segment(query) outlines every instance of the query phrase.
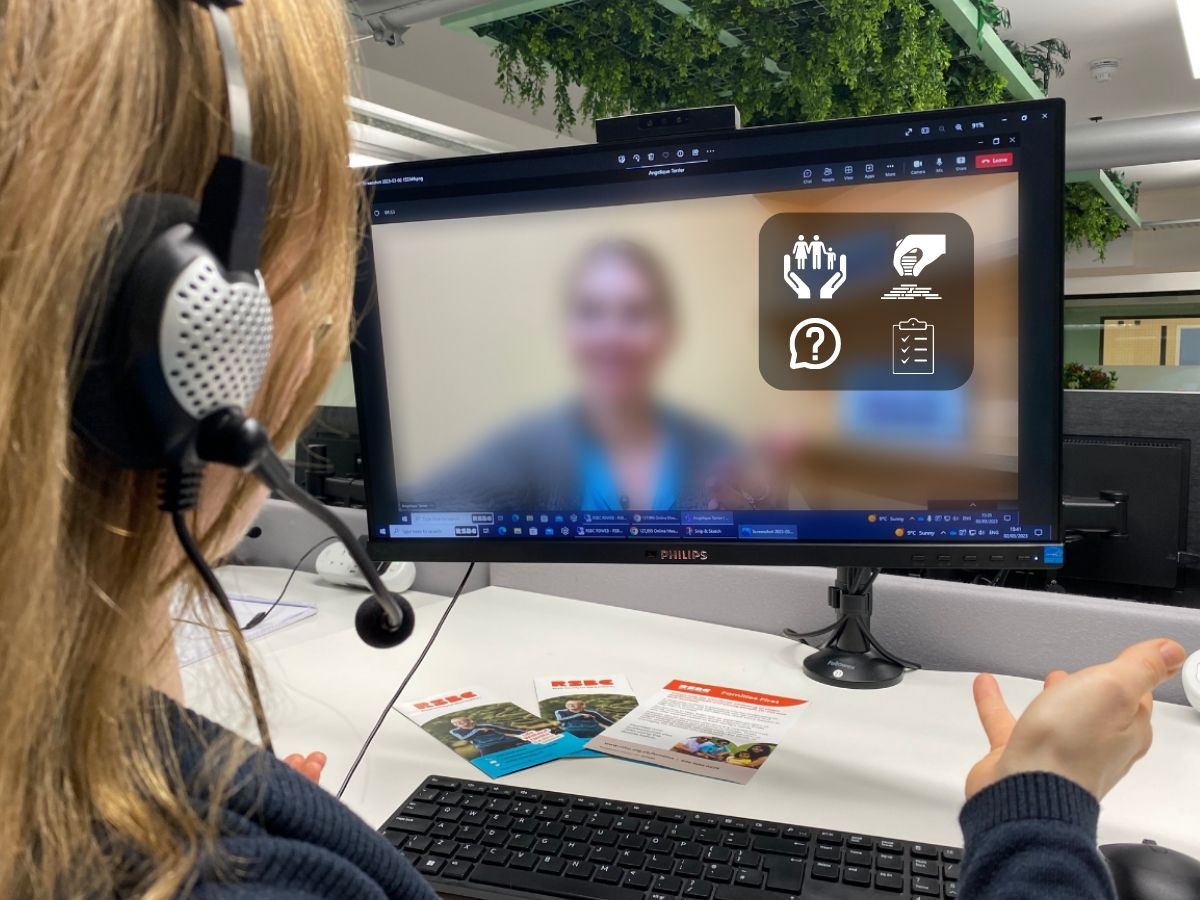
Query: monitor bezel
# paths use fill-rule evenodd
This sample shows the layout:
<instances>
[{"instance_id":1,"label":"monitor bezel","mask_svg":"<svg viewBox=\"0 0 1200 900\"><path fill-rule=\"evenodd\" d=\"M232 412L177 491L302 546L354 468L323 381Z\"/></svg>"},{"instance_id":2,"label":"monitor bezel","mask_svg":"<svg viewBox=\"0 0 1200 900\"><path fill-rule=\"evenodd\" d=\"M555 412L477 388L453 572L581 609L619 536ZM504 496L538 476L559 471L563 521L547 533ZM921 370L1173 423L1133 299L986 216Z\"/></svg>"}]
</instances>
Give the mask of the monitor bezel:
<instances>
[{"instance_id":1,"label":"monitor bezel","mask_svg":"<svg viewBox=\"0 0 1200 900\"><path fill-rule=\"evenodd\" d=\"M851 566L898 569L948 568L985 570L1058 568L1061 562L1046 562L1042 548L1062 542L1059 502L1052 503L1050 538L1036 541L947 542L721 541L583 539L393 538L380 536L376 501L380 486L389 497L395 494L391 430L376 291L371 229L367 226L361 246L354 296L358 327L351 349L366 485L369 554L378 561L709 564ZM1065 103L1057 98L952 109L746 128L712 135L727 141L769 135L798 136L851 127L889 127L1013 111L1034 110L1053 114L1049 146L1039 153L1023 155L1020 169L1019 218L1024 224L1031 211L1046 217L1042 231L1046 256L1055 261L1063 259L1063 203L1044 204L1040 197L1063 197L1065 154ZM1021 369L1018 391L1023 405L1036 390L1041 414L1021 416L1022 450L1031 442L1043 448L1056 499L1061 494L1062 364L1062 331L1063 265L1039 267L1020 264L1018 276L1023 314L1027 303L1043 302L1045 319L1022 314L1019 326ZM427 171L464 165L475 166L594 153L600 144L586 145L439 160L396 163L372 171L367 180L395 176L412 169ZM605 143L604 149L616 152L639 145L640 141Z\"/></svg>"}]
</instances>

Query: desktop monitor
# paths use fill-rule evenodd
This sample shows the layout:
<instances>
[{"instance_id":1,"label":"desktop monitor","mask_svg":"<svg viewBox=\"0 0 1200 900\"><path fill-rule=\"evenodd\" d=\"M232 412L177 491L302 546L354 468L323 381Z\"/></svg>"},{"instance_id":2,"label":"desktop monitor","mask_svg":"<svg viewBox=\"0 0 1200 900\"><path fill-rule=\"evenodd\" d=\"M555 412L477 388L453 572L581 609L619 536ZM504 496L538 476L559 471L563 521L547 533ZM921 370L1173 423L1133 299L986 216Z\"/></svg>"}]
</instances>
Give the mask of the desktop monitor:
<instances>
[{"instance_id":1,"label":"desktop monitor","mask_svg":"<svg viewBox=\"0 0 1200 900\"><path fill-rule=\"evenodd\" d=\"M580 562L799 564L901 568L1034 568L1061 565L1060 490L1063 104L1046 101L688 135L638 140L384 166L369 176L370 218L356 294L360 324L352 355L365 465L370 551L379 559Z\"/></svg>"}]
</instances>

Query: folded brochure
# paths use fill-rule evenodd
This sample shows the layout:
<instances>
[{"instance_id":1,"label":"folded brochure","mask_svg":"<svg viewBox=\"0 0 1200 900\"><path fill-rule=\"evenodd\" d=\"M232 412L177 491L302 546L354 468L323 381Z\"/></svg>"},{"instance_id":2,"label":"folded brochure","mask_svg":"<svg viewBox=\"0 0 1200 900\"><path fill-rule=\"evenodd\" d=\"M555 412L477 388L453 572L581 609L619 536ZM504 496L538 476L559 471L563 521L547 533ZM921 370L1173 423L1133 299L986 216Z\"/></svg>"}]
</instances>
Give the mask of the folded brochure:
<instances>
[{"instance_id":1,"label":"folded brochure","mask_svg":"<svg viewBox=\"0 0 1200 900\"><path fill-rule=\"evenodd\" d=\"M765 764L806 700L677 679L588 742L587 747L605 754L743 784L749 782L759 768Z\"/></svg>"},{"instance_id":2,"label":"folded brochure","mask_svg":"<svg viewBox=\"0 0 1200 900\"><path fill-rule=\"evenodd\" d=\"M542 718L560 725L569 734L588 740L600 734L636 707L637 700L627 679L621 675L574 676L548 676L535 679L535 690ZM584 749L572 756L600 758L602 754Z\"/></svg>"},{"instance_id":3,"label":"folded brochure","mask_svg":"<svg viewBox=\"0 0 1200 900\"><path fill-rule=\"evenodd\" d=\"M468 688L415 701L398 703L397 710L482 772L494 778L577 753L583 748L586 739L571 734L562 727L512 703L498 700L482 688Z\"/></svg>"}]
</instances>

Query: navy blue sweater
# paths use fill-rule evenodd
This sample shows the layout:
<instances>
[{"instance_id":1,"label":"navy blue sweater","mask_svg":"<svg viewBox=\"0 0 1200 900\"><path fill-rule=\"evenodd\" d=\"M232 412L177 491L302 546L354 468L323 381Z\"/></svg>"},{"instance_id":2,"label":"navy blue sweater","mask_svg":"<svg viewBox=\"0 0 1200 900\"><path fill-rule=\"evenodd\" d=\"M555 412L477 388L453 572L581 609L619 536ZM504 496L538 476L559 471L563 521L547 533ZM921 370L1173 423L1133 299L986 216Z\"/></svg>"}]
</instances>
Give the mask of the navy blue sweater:
<instances>
[{"instance_id":1,"label":"navy blue sweater","mask_svg":"<svg viewBox=\"0 0 1200 900\"><path fill-rule=\"evenodd\" d=\"M236 881L222 872L218 861L202 864L191 897L203 900L284 900L435 900L435 895L402 854L327 792L271 756L259 752L243 769L240 788L229 797L222 810L219 856L240 858ZM1010 777L979 793L966 804L960 817L966 841L959 898L969 900L1114 900L1114 892L1096 845L1097 800L1080 787L1057 776L1038 773ZM217 725L187 710L173 716L173 734L185 779L193 777L205 743L224 731Z\"/></svg>"},{"instance_id":2,"label":"navy blue sweater","mask_svg":"<svg viewBox=\"0 0 1200 900\"><path fill-rule=\"evenodd\" d=\"M964 900L1115 900L1115 890L1096 842L1099 805L1094 796L1073 782L1051 773L1029 773L1009 777L978 793L966 803L959 817L966 844L958 895Z\"/></svg>"}]
</instances>

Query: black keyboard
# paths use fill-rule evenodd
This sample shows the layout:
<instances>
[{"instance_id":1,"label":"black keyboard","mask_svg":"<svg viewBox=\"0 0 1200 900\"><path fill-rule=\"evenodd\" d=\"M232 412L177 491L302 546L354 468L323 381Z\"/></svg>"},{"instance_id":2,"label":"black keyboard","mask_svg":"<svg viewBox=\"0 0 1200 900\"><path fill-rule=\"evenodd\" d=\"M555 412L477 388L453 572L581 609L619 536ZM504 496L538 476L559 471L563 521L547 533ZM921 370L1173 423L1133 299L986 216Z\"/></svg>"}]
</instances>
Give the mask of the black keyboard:
<instances>
[{"instance_id":1,"label":"black keyboard","mask_svg":"<svg viewBox=\"0 0 1200 900\"><path fill-rule=\"evenodd\" d=\"M572 900L872 900L897 897L909 900L956 897L961 850L956 848L574 795L435 777L428 778L380 829L441 894L478 898L545 897Z\"/></svg>"}]
</instances>

